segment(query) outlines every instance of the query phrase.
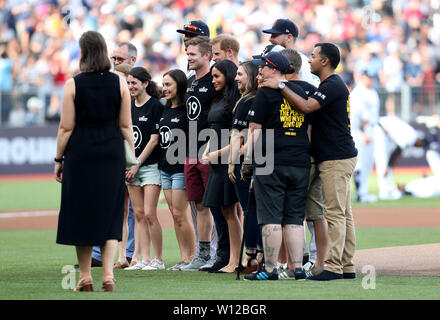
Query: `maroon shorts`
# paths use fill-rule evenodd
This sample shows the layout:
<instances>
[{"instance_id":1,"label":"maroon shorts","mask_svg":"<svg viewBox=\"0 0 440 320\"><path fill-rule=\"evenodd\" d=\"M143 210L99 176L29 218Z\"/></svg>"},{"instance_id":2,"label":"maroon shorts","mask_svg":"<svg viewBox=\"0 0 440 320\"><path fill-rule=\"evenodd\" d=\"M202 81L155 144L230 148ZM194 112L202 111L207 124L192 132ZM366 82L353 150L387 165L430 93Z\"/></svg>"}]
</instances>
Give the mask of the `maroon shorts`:
<instances>
[{"instance_id":1,"label":"maroon shorts","mask_svg":"<svg viewBox=\"0 0 440 320\"><path fill-rule=\"evenodd\" d=\"M190 162L188 156L185 163L184 168L185 183L187 192L187 201L202 201L207 182L209 177L210 167L209 165L202 164L199 160L195 159L191 159L191 163ZM196 161L198 162L195 164L191 164Z\"/></svg>"}]
</instances>

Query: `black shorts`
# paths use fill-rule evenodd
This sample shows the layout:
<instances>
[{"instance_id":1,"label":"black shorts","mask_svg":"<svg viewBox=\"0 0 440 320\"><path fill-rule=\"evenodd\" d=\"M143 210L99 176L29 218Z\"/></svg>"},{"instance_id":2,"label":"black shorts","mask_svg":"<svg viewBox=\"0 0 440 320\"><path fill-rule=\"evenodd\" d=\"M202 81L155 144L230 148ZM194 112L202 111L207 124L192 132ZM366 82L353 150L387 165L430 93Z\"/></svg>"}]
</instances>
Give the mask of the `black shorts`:
<instances>
[{"instance_id":1,"label":"black shorts","mask_svg":"<svg viewBox=\"0 0 440 320\"><path fill-rule=\"evenodd\" d=\"M258 223L261 225L270 224L279 224L284 225L288 224L303 225L307 195L310 168L295 167L287 166L275 166L272 174L268 175L254 175L254 185L257 210Z\"/></svg>"}]
</instances>

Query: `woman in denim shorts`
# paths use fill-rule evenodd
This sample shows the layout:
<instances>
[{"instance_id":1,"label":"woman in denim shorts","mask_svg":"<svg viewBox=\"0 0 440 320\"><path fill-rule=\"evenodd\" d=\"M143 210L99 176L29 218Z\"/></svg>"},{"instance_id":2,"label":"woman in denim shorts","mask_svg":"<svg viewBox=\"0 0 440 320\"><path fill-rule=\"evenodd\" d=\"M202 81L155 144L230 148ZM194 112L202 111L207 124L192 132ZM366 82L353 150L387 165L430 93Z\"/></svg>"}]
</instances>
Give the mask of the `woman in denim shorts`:
<instances>
[{"instance_id":1,"label":"woman in denim shorts","mask_svg":"<svg viewBox=\"0 0 440 320\"><path fill-rule=\"evenodd\" d=\"M135 140L135 154L140 164L131 167L127 170L126 177L128 184L128 189L135 217L135 252L132 259L138 262L125 270L156 270L165 268L162 258L162 229L157 216L157 207L161 186L161 181L158 163L160 159L159 136L159 123L164 107L159 103L156 84L151 80L151 76L145 68L135 67L130 70L127 80L132 99L132 123ZM153 245L155 258L151 262L150 243L150 237ZM140 260L139 251L143 256Z\"/></svg>"},{"instance_id":2,"label":"woman in denim shorts","mask_svg":"<svg viewBox=\"0 0 440 320\"><path fill-rule=\"evenodd\" d=\"M161 155L159 166L164 194L174 221L175 230L180 250L180 261L168 270L178 270L183 266L188 264L195 253L195 233L193 224L187 213L188 202L185 184L184 173L186 139L185 134L188 124L186 107L184 103L184 96L187 86L187 79L185 73L177 69L173 69L164 74L163 79L163 94L167 101L161 118L159 124Z\"/></svg>"}]
</instances>

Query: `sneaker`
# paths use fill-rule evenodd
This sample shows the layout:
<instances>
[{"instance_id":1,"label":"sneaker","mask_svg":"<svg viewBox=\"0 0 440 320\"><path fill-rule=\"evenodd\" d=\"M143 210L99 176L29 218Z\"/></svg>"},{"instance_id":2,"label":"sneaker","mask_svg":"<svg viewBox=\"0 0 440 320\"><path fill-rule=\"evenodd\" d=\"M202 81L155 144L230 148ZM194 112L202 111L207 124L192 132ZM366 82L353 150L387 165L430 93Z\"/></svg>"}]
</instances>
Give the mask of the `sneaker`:
<instances>
[{"instance_id":1,"label":"sneaker","mask_svg":"<svg viewBox=\"0 0 440 320\"><path fill-rule=\"evenodd\" d=\"M274 268L272 272L268 272L264 269L261 270L253 273L251 274L244 275L244 280L252 281L257 280L278 280L279 278L279 276L276 268Z\"/></svg>"},{"instance_id":2,"label":"sneaker","mask_svg":"<svg viewBox=\"0 0 440 320\"><path fill-rule=\"evenodd\" d=\"M354 273L343 273L343 279L356 279L356 273L352 272Z\"/></svg>"},{"instance_id":3,"label":"sneaker","mask_svg":"<svg viewBox=\"0 0 440 320\"><path fill-rule=\"evenodd\" d=\"M315 266L313 266L308 270L306 270L306 276L309 277L315 276L323 272L325 270L323 269L316 269Z\"/></svg>"},{"instance_id":4,"label":"sneaker","mask_svg":"<svg viewBox=\"0 0 440 320\"><path fill-rule=\"evenodd\" d=\"M177 271L181 269L179 268L189 264L189 263L184 261L180 261L178 262L174 265L173 266L166 269L166 270L173 271Z\"/></svg>"},{"instance_id":5,"label":"sneaker","mask_svg":"<svg viewBox=\"0 0 440 320\"><path fill-rule=\"evenodd\" d=\"M207 263L207 260L204 259L200 257L195 257L189 264L181 267L180 270L183 271L199 271L199 269Z\"/></svg>"},{"instance_id":6,"label":"sneaker","mask_svg":"<svg viewBox=\"0 0 440 320\"><path fill-rule=\"evenodd\" d=\"M216 259L210 258L205 265L204 265L200 267L200 271L205 270L212 268L216 261Z\"/></svg>"},{"instance_id":7,"label":"sneaker","mask_svg":"<svg viewBox=\"0 0 440 320\"><path fill-rule=\"evenodd\" d=\"M307 280L323 281L338 280L343 279L343 275L326 270L324 270L318 274L310 277L307 277Z\"/></svg>"},{"instance_id":8,"label":"sneaker","mask_svg":"<svg viewBox=\"0 0 440 320\"><path fill-rule=\"evenodd\" d=\"M291 280L295 279L294 270L283 269L279 271L279 279L282 280Z\"/></svg>"},{"instance_id":9,"label":"sneaker","mask_svg":"<svg viewBox=\"0 0 440 320\"><path fill-rule=\"evenodd\" d=\"M145 267L151 262L147 261L142 261L137 263L132 266L126 268L123 270L129 270L127 271L136 270L141 270Z\"/></svg>"},{"instance_id":10,"label":"sneaker","mask_svg":"<svg viewBox=\"0 0 440 320\"><path fill-rule=\"evenodd\" d=\"M303 268L295 268L294 273L294 279L297 280L305 280L306 278L306 274Z\"/></svg>"},{"instance_id":11,"label":"sneaker","mask_svg":"<svg viewBox=\"0 0 440 320\"><path fill-rule=\"evenodd\" d=\"M145 271L154 270L164 270L165 268L164 262L162 260L158 259L153 259L152 262L143 268L141 269Z\"/></svg>"},{"instance_id":12,"label":"sneaker","mask_svg":"<svg viewBox=\"0 0 440 320\"><path fill-rule=\"evenodd\" d=\"M314 263L310 261L308 261L308 262L304 264L302 268L303 268L306 273L314 267Z\"/></svg>"}]
</instances>

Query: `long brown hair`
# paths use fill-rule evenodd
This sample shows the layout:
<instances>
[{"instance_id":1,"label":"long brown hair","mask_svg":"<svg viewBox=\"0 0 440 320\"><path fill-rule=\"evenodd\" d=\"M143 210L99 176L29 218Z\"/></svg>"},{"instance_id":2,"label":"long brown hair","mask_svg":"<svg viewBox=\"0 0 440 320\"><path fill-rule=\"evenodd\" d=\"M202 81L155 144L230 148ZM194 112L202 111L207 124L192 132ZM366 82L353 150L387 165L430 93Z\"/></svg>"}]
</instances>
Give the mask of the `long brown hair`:
<instances>
[{"instance_id":1,"label":"long brown hair","mask_svg":"<svg viewBox=\"0 0 440 320\"><path fill-rule=\"evenodd\" d=\"M159 94L157 85L153 80L152 82L152 77L150 73L143 67L133 67L128 73L128 75L130 75L137 79L143 83L147 82L148 80L148 85L146 89L147 94L151 96L159 99Z\"/></svg>"},{"instance_id":2,"label":"long brown hair","mask_svg":"<svg viewBox=\"0 0 440 320\"><path fill-rule=\"evenodd\" d=\"M108 54L107 47L104 39L100 33L93 31L88 31L83 33L79 41L81 52L81 56L79 66L81 72L102 72L110 70L111 64Z\"/></svg>"}]
</instances>

